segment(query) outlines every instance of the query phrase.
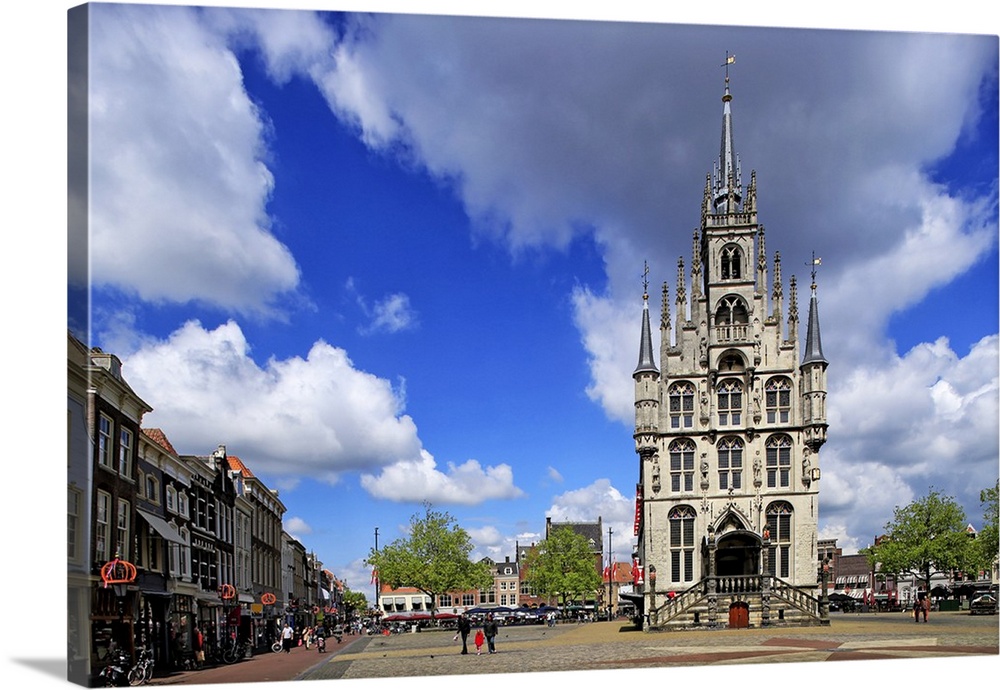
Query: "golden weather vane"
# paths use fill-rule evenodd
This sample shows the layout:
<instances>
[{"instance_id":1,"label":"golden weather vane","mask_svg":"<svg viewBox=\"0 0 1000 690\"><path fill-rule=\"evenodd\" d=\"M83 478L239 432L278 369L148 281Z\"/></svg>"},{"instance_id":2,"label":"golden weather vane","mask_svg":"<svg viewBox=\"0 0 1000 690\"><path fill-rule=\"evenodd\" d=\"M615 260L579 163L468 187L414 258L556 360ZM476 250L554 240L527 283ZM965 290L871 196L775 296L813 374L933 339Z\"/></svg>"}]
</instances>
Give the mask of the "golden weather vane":
<instances>
[{"instance_id":1,"label":"golden weather vane","mask_svg":"<svg viewBox=\"0 0 1000 690\"><path fill-rule=\"evenodd\" d=\"M735 64L736 58L735 54L730 55L727 50L725 62L720 66L724 67L726 71L724 76L727 84L729 80L729 65Z\"/></svg>"},{"instance_id":2,"label":"golden weather vane","mask_svg":"<svg viewBox=\"0 0 1000 690\"><path fill-rule=\"evenodd\" d=\"M805 264L811 267L811 283L813 288L817 287L816 286L816 267L822 264L822 260L821 257L816 257L814 250L812 253L812 258L811 262Z\"/></svg>"}]
</instances>

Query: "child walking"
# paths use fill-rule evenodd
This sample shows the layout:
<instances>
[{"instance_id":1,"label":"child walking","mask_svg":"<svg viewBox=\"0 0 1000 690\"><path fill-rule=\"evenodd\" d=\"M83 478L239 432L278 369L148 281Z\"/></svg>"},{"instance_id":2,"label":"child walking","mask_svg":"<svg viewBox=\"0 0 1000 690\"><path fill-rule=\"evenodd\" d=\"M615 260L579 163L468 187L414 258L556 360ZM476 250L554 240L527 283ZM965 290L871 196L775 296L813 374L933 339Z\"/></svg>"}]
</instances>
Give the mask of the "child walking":
<instances>
[{"instance_id":1,"label":"child walking","mask_svg":"<svg viewBox=\"0 0 1000 690\"><path fill-rule=\"evenodd\" d=\"M478 629L474 639L474 643L477 651L477 655L481 655L481 650L483 645L485 641L485 637L482 629Z\"/></svg>"}]
</instances>

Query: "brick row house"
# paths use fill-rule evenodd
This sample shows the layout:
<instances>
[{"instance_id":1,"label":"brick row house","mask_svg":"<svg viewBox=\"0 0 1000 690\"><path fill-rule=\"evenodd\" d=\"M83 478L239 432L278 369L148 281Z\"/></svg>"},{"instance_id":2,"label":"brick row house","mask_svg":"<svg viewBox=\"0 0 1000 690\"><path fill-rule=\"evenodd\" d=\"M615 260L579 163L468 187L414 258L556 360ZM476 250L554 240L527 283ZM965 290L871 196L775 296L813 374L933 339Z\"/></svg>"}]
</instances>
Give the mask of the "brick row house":
<instances>
[{"instance_id":1,"label":"brick row house","mask_svg":"<svg viewBox=\"0 0 1000 690\"><path fill-rule=\"evenodd\" d=\"M194 628L199 625L208 642L218 644L233 636L262 651L276 637L279 624L287 620L299 625L311 625L327 611L342 610L342 588L335 587L332 573L324 578L321 561L299 544L289 565L296 574L293 587L284 580L282 557L292 539L281 527L286 505L238 457L228 454L223 444L207 455L180 455L162 429L142 427L143 416L153 408L126 383L118 356L89 348L69 332L67 430L69 680L85 685L102 666L113 645L126 650L135 659L137 647L151 647L158 672L171 669L190 653ZM116 573L130 575L118 583Z\"/></svg>"}]
</instances>

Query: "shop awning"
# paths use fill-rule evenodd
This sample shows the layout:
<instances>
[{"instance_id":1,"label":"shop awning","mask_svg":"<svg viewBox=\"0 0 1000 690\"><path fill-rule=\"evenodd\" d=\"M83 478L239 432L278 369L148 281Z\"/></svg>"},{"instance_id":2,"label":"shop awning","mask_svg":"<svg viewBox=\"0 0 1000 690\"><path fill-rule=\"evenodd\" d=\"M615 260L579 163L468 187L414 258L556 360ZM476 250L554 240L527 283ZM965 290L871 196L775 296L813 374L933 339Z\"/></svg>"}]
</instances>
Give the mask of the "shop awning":
<instances>
[{"instance_id":1,"label":"shop awning","mask_svg":"<svg viewBox=\"0 0 1000 690\"><path fill-rule=\"evenodd\" d=\"M163 519L153 514L138 508L137 511L161 537L169 541L180 544L189 545L189 543L180 537L178 531Z\"/></svg>"}]
</instances>

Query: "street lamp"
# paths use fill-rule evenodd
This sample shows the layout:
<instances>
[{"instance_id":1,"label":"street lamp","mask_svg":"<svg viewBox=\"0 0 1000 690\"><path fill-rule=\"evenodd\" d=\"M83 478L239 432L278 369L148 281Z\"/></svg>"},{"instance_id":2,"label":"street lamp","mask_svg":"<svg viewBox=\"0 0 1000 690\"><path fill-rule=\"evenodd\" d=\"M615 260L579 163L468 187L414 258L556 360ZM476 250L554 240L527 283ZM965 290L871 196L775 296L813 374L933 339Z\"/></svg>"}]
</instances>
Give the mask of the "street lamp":
<instances>
[{"instance_id":1,"label":"street lamp","mask_svg":"<svg viewBox=\"0 0 1000 690\"><path fill-rule=\"evenodd\" d=\"M104 587L112 587L118 603L119 622L123 619L123 602L127 595L127 586L135 580L137 573L136 567L129 562L122 560L117 554L114 559L104 564L100 571Z\"/></svg>"},{"instance_id":2,"label":"street lamp","mask_svg":"<svg viewBox=\"0 0 1000 690\"><path fill-rule=\"evenodd\" d=\"M224 621L224 635L225 643L228 645L234 636L230 630L230 617L232 613L232 607L233 601L237 595L236 588L232 585L227 583L219 586L218 590L218 594L222 602Z\"/></svg>"},{"instance_id":3,"label":"street lamp","mask_svg":"<svg viewBox=\"0 0 1000 690\"><path fill-rule=\"evenodd\" d=\"M821 622L825 624L829 624L829 608L828 587L830 564L830 558L825 556L822 562L821 577L821 596L819 604L819 610Z\"/></svg>"},{"instance_id":4,"label":"street lamp","mask_svg":"<svg viewBox=\"0 0 1000 690\"><path fill-rule=\"evenodd\" d=\"M116 554L114 559L104 564L99 571L105 588L111 587L116 597L119 620L118 632L115 636L121 635L121 626L124 616L124 602L127 595L128 585L135 580L137 573L136 567L131 563L123 560ZM134 640L129 640L129 654L134 655ZM113 640L117 645L121 647L119 640Z\"/></svg>"},{"instance_id":5,"label":"street lamp","mask_svg":"<svg viewBox=\"0 0 1000 690\"><path fill-rule=\"evenodd\" d=\"M379 605L379 576L377 567L373 566L372 581L374 585L374 598L373 609L378 611ZM377 526L374 531L375 543L374 551L376 556L378 555L378 539L379 529Z\"/></svg>"}]
</instances>

